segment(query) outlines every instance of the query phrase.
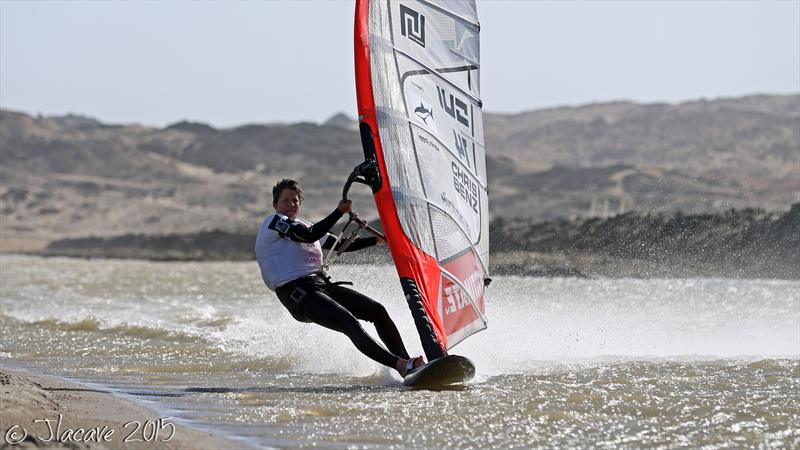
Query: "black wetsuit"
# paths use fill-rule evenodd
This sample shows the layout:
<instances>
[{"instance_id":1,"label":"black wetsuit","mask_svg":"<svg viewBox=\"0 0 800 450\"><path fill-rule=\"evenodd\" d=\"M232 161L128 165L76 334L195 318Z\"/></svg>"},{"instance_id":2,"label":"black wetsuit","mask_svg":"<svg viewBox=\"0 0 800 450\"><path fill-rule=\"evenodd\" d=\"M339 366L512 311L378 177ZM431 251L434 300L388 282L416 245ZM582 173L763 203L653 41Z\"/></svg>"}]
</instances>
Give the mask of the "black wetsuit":
<instances>
[{"instance_id":1,"label":"black wetsuit","mask_svg":"<svg viewBox=\"0 0 800 450\"><path fill-rule=\"evenodd\" d=\"M276 288L276 294L281 302L296 320L303 322L312 322L345 334L361 352L373 360L394 369L398 358L410 359L398 331L385 309L381 304L354 290L332 282L323 272L293 280ZM335 211L323 220L309 227L295 221L283 235L296 242L312 243L322 238L343 214ZM368 247L376 244L376 237L356 239L345 251L353 251ZM385 348L377 343L361 326L359 320L372 321ZM330 249L332 239L328 239L322 248Z\"/></svg>"}]
</instances>

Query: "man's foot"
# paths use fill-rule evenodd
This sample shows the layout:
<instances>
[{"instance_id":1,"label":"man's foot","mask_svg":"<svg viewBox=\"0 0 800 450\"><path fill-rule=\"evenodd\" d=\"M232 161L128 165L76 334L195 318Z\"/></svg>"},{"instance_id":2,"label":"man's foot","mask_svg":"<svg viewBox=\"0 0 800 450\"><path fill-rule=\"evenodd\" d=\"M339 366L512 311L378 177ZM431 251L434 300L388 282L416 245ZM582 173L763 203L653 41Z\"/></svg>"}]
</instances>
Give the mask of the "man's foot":
<instances>
[{"instance_id":1,"label":"man's foot","mask_svg":"<svg viewBox=\"0 0 800 450\"><path fill-rule=\"evenodd\" d=\"M422 356L419 356L414 358L406 360L407 359L398 358L396 365L396 370L404 377L410 372L418 368L424 364L424 360Z\"/></svg>"}]
</instances>

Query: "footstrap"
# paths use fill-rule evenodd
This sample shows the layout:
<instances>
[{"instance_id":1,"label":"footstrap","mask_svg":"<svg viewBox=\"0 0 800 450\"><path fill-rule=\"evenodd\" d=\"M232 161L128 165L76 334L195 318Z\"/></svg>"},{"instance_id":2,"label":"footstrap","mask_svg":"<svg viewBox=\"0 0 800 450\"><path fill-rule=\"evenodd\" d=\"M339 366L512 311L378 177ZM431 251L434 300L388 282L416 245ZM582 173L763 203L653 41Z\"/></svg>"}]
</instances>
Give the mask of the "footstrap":
<instances>
[{"instance_id":1,"label":"footstrap","mask_svg":"<svg viewBox=\"0 0 800 450\"><path fill-rule=\"evenodd\" d=\"M424 358L423 360L423 364L415 368L414 366L414 362L421 357L417 357L408 359L406 365L406 370L404 376L404 377L409 375L415 372L424 366Z\"/></svg>"}]
</instances>

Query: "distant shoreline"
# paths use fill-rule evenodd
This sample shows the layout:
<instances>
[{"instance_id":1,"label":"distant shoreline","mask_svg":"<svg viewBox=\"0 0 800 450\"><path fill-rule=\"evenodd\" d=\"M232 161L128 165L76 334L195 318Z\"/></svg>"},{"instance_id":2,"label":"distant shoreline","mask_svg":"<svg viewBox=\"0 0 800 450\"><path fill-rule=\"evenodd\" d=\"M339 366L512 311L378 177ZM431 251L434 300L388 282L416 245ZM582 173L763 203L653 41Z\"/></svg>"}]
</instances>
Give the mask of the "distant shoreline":
<instances>
[{"instance_id":1,"label":"distant shoreline","mask_svg":"<svg viewBox=\"0 0 800 450\"><path fill-rule=\"evenodd\" d=\"M670 263L658 263L642 260L587 255L579 253L565 253L555 254L527 252L492 253L490 269L490 276L504 276L589 279L606 278L612 279L629 278L639 279L702 278L800 280L797 268L774 269L769 271L739 267L703 265L684 261L674 261ZM255 259L207 259L119 257L98 255L74 255L25 252L0 252L4 256L29 256L47 258L70 258L87 260L102 259L122 261L134 260L165 263L198 262L251 262L255 263ZM382 258L378 261L369 261L363 254L361 258L337 261L336 265L372 266L381 265L392 266L392 261L387 258Z\"/></svg>"},{"instance_id":2,"label":"distant shoreline","mask_svg":"<svg viewBox=\"0 0 800 450\"><path fill-rule=\"evenodd\" d=\"M733 210L719 214L644 214L628 213L604 219L594 218L538 222L496 219L491 224L491 274L542 277L674 278L697 277L800 279L800 204L796 204L786 213L768 213L756 210ZM139 259L155 261L254 261L253 245L255 233L216 230L199 233L154 236L133 234L111 237L91 237L53 241L42 251L20 253L24 254L86 258ZM357 253L345 254L339 261L344 264L392 264L387 248L374 247Z\"/></svg>"}]
</instances>

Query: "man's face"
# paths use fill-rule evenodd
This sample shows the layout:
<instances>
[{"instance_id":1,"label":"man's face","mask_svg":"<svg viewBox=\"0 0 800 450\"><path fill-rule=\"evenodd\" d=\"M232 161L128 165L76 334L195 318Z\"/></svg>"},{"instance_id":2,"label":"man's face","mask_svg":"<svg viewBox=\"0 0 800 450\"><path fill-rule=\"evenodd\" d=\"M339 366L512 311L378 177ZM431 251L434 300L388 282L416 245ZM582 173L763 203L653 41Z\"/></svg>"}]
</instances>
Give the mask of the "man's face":
<instances>
[{"instance_id":1,"label":"man's face","mask_svg":"<svg viewBox=\"0 0 800 450\"><path fill-rule=\"evenodd\" d=\"M282 190L282 191L277 201L272 204L276 212L284 215L293 220L295 219L300 209L301 201L297 192L292 189L286 188Z\"/></svg>"}]
</instances>

